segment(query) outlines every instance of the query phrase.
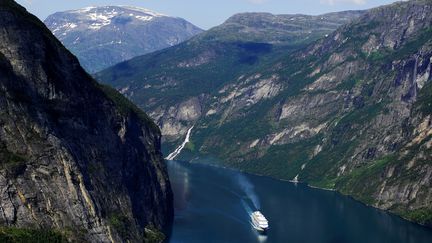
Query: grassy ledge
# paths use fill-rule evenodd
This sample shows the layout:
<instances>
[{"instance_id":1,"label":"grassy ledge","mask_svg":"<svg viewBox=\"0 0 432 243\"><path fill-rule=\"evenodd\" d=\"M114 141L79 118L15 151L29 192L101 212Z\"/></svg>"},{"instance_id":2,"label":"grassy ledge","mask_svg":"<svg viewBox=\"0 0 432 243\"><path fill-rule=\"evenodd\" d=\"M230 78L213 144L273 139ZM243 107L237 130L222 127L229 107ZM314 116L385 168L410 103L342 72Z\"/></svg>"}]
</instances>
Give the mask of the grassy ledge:
<instances>
[{"instance_id":1,"label":"grassy ledge","mask_svg":"<svg viewBox=\"0 0 432 243\"><path fill-rule=\"evenodd\" d=\"M32 229L24 229L12 227L0 227L0 242L7 243L46 243L58 243L69 242L63 234L59 232L54 230Z\"/></svg>"}]
</instances>

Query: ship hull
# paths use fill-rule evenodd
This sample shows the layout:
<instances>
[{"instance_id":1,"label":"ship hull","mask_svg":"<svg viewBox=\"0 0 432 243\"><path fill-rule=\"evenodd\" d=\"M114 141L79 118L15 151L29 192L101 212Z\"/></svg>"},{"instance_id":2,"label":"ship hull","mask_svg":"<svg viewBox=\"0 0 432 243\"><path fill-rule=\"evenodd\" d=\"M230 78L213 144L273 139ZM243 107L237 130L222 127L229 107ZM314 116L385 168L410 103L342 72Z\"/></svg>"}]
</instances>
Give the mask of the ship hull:
<instances>
[{"instance_id":1,"label":"ship hull","mask_svg":"<svg viewBox=\"0 0 432 243\"><path fill-rule=\"evenodd\" d=\"M268 223L267 219L263 216L261 212L257 211L255 211L250 215L251 217L251 224L253 228L259 232L259 233L264 234L266 233L269 227L268 228Z\"/></svg>"},{"instance_id":2,"label":"ship hull","mask_svg":"<svg viewBox=\"0 0 432 243\"><path fill-rule=\"evenodd\" d=\"M261 234L266 234L268 230L268 228L264 228L257 226L253 224L252 223L252 227Z\"/></svg>"}]
</instances>

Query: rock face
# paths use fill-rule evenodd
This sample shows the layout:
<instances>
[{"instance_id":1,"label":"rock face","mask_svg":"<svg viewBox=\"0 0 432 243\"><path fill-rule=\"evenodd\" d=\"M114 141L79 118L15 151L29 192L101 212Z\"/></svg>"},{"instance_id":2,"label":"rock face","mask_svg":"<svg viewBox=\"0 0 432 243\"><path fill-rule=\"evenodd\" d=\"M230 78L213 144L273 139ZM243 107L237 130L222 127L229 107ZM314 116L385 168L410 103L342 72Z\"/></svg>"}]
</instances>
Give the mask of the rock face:
<instances>
[{"instance_id":1,"label":"rock face","mask_svg":"<svg viewBox=\"0 0 432 243\"><path fill-rule=\"evenodd\" d=\"M82 9L60 12L50 15L44 22L61 42L76 55L85 69L92 73L103 69L125 60L178 44L201 32L201 29L183 19L163 15L143 8L123 6L104 6L102 7L89 7Z\"/></svg>"},{"instance_id":2,"label":"rock face","mask_svg":"<svg viewBox=\"0 0 432 243\"><path fill-rule=\"evenodd\" d=\"M215 109L204 110L203 103L213 102L210 93L223 88L232 81L278 57L282 56L330 33L340 26L359 16L362 11L348 11L317 16L295 15L274 15L263 13L238 14L230 18L223 24L196 36L190 40L173 47L148 55L138 57L115 66L97 74L98 79L117 88L124 94L149 113L162 129L165 141L173 141L183 137L191 126L206 114L211 115ZM257 101L263 97L274 96L279 90L279 85L273 86L274 78L256 84L243 92L255 92L253 100Z\"/></svg>"},{"instance_id":3,"label":"rock face","mask_svg":"<svg viewBox=\"0 0 432 243\"><path fill-rule=\"evenodd\" d=\"M44 25L12 0L5 0L0 3L0 190L0 223L8 227L55 229L65 233L69 238L79 241L106 242L141 242L170 224L172 217L172 196L170 185L160 149L160 131L148 117L115 91L97 84L80 66L77 59L63 47Z\"/></svg>"},{"instance_id":4,"label":"rock face","mask_svg":"<svg viewBox=\"0 0 432 243\"><path fill-rule=\"evenodd\" d=\"M296 179L319 187L335 189L350 195L370 205L391 211L411 220L432 226L431 147L431 91L432 29L431 1L419 0L398 3L373 9L351 23L306 46L295 49L268 47L261 45L249 45L250 50L261 51L267 55L249 54L249 60L256 58L258 64L245 68L231 61L239 56L226 55L224 61L190 62L189 67L179 68L172 63L157 61L155 66L144 60L153 56L139 58L102 72L97 76L117 88L129 87L122 91L145 109L162 125L168 124L166 143L181 140L188 128L194 125L189 152L197 156L219 157L225 165L255 173L286 179ZM190 52L172 60L179 63L185 60L218 59L207 53L202 59L192 58L186 54L196 55L200 54L192 48ZM196 111L197 116L177 116L178 111ZM195 47L192 42L187 42L184 47ZM166 51L160 53L158 57L171 54ZM225 70L237 70L228 75ZM193 63L200 63L200 68L194 67ZM178 109L187 103L187 109ZM179 47L172 53L179 53ZM140 68L146 72L136 72Z\"/></svg>"}]
</instances>

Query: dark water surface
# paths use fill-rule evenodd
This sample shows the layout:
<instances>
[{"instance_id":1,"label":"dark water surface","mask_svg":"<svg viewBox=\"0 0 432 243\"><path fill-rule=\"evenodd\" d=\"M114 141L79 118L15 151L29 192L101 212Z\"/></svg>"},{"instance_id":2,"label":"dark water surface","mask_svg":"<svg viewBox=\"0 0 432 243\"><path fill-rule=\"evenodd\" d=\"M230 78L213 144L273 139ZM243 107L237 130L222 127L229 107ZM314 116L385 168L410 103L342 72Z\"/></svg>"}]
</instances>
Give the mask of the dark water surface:
<instances>
[{"instance_id":1,"label":"dark water surface","mask_svg":"<svg viewBox=\"0 0 432 243\"><path fill-rule=\"evenodd\" d=\"M192 164L184 162L168 161L169 173L174 192L175 202L175 219L170 242L183 242L187 243L202 242L263 242L300 243L304 242L319 243L340 243L344 242L363 243L394 243L398 242L415 243L432 243L432 230L409 222L400 218L364 205L349 198L334 192L310 188L301 184L297 185L264 177L248 175L230 170L199 164ZM254 189L259 200L261 210L268 220L271 228L266 236L259 235L250 225L248 211L254 208L252 200L247 195L247 189ZM253 188L247 187L245 180L250 182Z\"/></svg>"}]
</instances>

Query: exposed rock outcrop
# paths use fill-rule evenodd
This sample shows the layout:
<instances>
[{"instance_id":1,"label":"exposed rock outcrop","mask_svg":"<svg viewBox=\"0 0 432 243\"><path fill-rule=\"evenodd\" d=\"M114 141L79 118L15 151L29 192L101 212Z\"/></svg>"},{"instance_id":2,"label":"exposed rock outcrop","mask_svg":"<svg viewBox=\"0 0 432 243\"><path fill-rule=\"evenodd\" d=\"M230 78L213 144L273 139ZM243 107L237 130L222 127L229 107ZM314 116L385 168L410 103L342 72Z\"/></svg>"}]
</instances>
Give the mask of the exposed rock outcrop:
<instances>
[{"instance_id":1,"label":"exposed rock outcrop","mask_svg":"<svg viewBox=\"0 0 432 243\"><path fill-rule=\"evenodd\" d=\"M400 2L369 10L359 18L314 42L294 50L288 48L270 47L260 44L248 45L248 52L270 50L264 55L258 55L257 64L244 69L242 65L220 65L214 61L199 69L181 70L169 70L163 65L154 67L144 62L140 69L148 68L141 78L128 76L138 68L131 68L128 72L117 66L100 74L100 78L108 76L107 81L119 88L132 84L139 90L140 85L154 82L155 77L162 76L177 80L175 89L153 90L149 96L159 101L151 105L142 105L151 111L162 106L168 96L176 99L183 94L184 98L173 102L178 104L195 97L201 97L202 116L194 124L191 151L198 156L214 156L223 160L224 165L252 172L290 180L295 179L320 187L338 190L376 207L389 210L419 223L432 225L430 135L431 96L432 22L432 2L428 0L413 0ZM140 104L142 96L135 94L131 98ZM236 70L235 75L231 76L222 70ZM230 64L233 56L225 55L226 63ZM241 60L256 60L251 55ZM178 134L186 132L187 123ZM178 53L173 50L161 54Z\"/></svg>"},{"instance_id":2,"label":"exposed rock outcrop","mask_svg":"<svg viewBox=\"0 0 432 243\"><path fill-rule=\"evenodd\" d=\"M77 59L62 46L41 22L12 0L0 1L0 190L0 221L2 225L23 228L38 228L59 230L73 240L98 242L141 242L155 232L169 225L172 218L172 192L160 149L160 130L146 115L115 91L97 84L80 66Z\"/></svg>"},{"instance_id":3,"label":"exposed rock outcrop","mask_svg":"<svg viewBox=\"0 0 432 243\"><path fill-rule=\"evenodd\" d=\"M255 75L251 77L244 75L261 66L266 59L284 55L286 51L295 50L304 45L312 42L330 33L340 26L360 16L365 11L346 11L315 16L301 15L274 15L266 13L247 13L234 15L221 25L204 32L177 46L121 63L95 75L101 82L109 84L118 89L142 108L148 112L161 128L165 140L169 142L184 138L189 127L196 123L197 119L176 119L177 111L183 103L198 98L199 104L195 103L195 107L200 107L200 119L208 115L213 115L222 109L217 103L222 100L212 98L214 90L229 92L223 102L232 103L242 97L240 108L245 104L252 105L272 97L279 93L281 86L278 76L261 79ZM234 106L232 111L226 113L227 117L237 110ZM234 92L238 95L236 99L230 96ZM241 94L249 94L247 98ZM230 82L236 80L242 83ZM147 73L153 70L157 72Z\"/></svg>"}]
</instances>

